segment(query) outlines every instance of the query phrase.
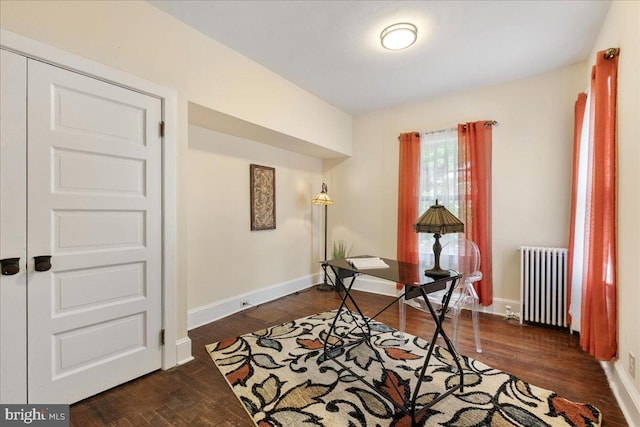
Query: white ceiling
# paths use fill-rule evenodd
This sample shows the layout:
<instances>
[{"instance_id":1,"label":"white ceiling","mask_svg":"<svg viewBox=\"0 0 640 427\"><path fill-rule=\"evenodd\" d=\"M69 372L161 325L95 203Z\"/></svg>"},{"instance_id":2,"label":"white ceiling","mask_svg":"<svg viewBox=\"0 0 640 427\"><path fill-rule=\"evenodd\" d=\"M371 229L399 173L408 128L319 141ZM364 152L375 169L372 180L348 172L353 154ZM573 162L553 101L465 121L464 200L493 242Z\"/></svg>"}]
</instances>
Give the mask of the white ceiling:
<instances>
[{"instance_id":1,"label":"white ceiling","mask_svg":"<svg viewBox=\"0 0 640 427\"><path fill-rule=\"evenodd\" d=\"M449 93L495 84L538 74L587 59L611 1L586 0L550 1L282 1L235 1L149 0L152 4L344 111L356 115L367 111L391 107ZM381 47L378 36L384 27L397 22L412 22L418 27L418 41L405 51L388 51Z\"/></svg>"}]
</instances>

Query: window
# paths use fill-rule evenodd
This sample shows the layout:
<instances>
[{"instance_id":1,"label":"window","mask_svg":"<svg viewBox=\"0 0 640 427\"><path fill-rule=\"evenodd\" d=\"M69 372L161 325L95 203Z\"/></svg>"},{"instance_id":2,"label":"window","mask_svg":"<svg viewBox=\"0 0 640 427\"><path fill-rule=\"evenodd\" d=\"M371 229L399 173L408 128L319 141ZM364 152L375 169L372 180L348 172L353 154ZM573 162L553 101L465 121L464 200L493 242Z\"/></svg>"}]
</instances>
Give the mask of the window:
<instances>
[{"instance_id":1,"label":"window","mask_svg":"<svg viewBox=\"0 0 640 427\"><path fill-rule=\"evenodd\" d=\"M431 263L433 258L432 249L433 237L425 233L414 233L413 228L416 219L437 200L465 224L465 237L477 243L482 258L481 269L484 278L476 284L481 303L486 306L493 303L492 285L491 198L491 161L492 127L498 123L494 121L477 121L459 124L457 128L442 131L417 134L413 132L402 133L399 138L399 174L397 259L406 262ZM442 236L441 244L461 236L455 234Z\"/></svg>"},{"instance_id":2,"label":"window","mask_svg":"<svg viewBox=\"0 0 640 427\"><path fill-rule=\"evenodd\" d=\"M572 249L574 251L572 270L571 297L569 311L572 318L571 329L581 333L581 312L585 250L585 238L584 231L588 225L586 216L588 171L589 151L589 131L590 103L588 99L585 103L584 115L580 135L580 139L578 157L578 174L576 186L576 202L577 208L575 214L575 236L574 245Z\"/></svg>"},{"instance_id":3,"label":"window","mask_svg":"<svg viewBox=\"0 0 640 427\"><path fill-rule=\"evenodd\" d=\"M458 172L458 132L456 128L431 132L423 132L420 136L420 166L418 211L418 216L427 210L437 199L439 204L443 205L452 213L460 218L460 191L464 191L464 186L460 185L460 178ZM419 233L419 253L420 259L428 263L433 261L433 247L434 240L433 235L426 233ZM455 234L444 235L440 239L442 246L453 239L460 237Z\"/></svg>"}]
</instances>

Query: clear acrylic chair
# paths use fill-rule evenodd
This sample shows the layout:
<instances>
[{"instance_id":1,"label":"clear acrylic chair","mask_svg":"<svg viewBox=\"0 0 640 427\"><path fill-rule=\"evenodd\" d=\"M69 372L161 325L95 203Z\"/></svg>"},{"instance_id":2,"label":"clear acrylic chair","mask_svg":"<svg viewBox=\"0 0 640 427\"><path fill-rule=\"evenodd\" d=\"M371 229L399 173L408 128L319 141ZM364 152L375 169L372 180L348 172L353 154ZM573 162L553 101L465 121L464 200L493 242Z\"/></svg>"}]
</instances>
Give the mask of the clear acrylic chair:
<instances>
[{"instance_id":1,"label":"clear acrylic chair","mask_svg":"<svg viewBox=\"0 0 640 427\"><path fill-rule=\"evenodd\" d=\"M442 249L440 259L440 264L443 269L450 269L459 271L462 275L459 285L454 289L449 306L449 313L452 320L453 328L451 336L454 346L458 349L459 335L459 317L463 308L468 307L472 310L472 318L477 352L482 353L479 331L479 325L478 312L480 308L478 296L473 284L483 278L480 269L480 253L478 247L473 241L466 239L458 239L445 244ZM434 308L441 305L442 299L447 290L438 291L427 295ZM423 311L427 311L426 303L422 297L406 300L406 304ZM404 326L404 310L401 310L401 325Z\"/></svg>"}]
</instances>

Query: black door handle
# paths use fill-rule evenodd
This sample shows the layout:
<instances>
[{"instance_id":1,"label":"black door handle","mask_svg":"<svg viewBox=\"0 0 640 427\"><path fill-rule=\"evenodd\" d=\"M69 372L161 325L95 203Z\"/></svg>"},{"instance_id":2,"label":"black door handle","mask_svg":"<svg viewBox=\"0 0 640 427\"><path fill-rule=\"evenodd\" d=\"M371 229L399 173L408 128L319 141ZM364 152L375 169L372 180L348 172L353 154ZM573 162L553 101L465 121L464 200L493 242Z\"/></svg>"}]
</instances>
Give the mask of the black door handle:
<instances>
[{"instance_id":1,"label":"black door handle","mask_svg":"<svg viewBox=\"0 0 640 427\"><path fill-rule=\"evenodd\" d=\"M19 264L19 258L8 258L0 260L1 270L2 275L14 275L18 273L20 269Z\"/></svg>"},{"instance_id":2,"label":"black door handle","mask_svg":"<svg viewBox=\"0 0 640 427\"><path fill-rule=\"evenodd\" d=\"M35 270L38 271L46 271L50 270L51 266L51 256L37 256L35 257L34 258L35 266Z\"/></svg>"}]
</instances>

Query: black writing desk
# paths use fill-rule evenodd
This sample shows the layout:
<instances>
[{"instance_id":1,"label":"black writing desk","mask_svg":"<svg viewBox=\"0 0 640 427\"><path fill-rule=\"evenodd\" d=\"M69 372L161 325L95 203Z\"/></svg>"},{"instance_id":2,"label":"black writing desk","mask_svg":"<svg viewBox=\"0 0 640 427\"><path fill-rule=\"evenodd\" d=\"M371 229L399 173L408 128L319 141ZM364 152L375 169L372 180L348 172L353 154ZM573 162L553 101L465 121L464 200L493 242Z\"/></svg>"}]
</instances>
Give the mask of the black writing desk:
<instances>
[{"instance_id":1,"label":"black writing desk","mask_svg":"<svg viewBox=\"0 0 640 427\"><path fill-rule=\"evenodd\" d=\"M458 353L442 327L451 296L461 277L458 272L451 270L448 277L435 279L425 276L424 270L420 265L382 258L389 268L359 269L343 259L325 261L335 274L337 289L344 291L340 307L324 340L324 352L321 360L333 360L353 374L400 410L411 417L415 425L418 416L435 404L458 389L462 390L464 376ZM400 310L404 310L404 300L419 297L423 297L436 326L423 365L420 369L417 384L411 395L411 400L400 405L384 392L380 390L364 375L360 375L352 371L351 368L336 358L345 348L359 344L365 341L375 354L379 363L384 364L380 356L371 343L372 331L369 322L396 303L400 302ZM459 384L453 385L427 404L418 407L417 402L421 385L425 380L428 366L438 336L442 337L456 365L459 376ZM403 284L403 288L394 300L370 318L365 317L351 291L357 276L362 274ZM348 310L348 301L353 305L361 321L355 322L351 330L346 333L338 334L336 330L336 322L344 310ZM452 282L443 298L441 310L437 313L432 307L427 294L445 289L448 282ZM401 324L401 334L405 325ZM401 313L401 321L405 317Z\"/></svg>"}]
</instances>

